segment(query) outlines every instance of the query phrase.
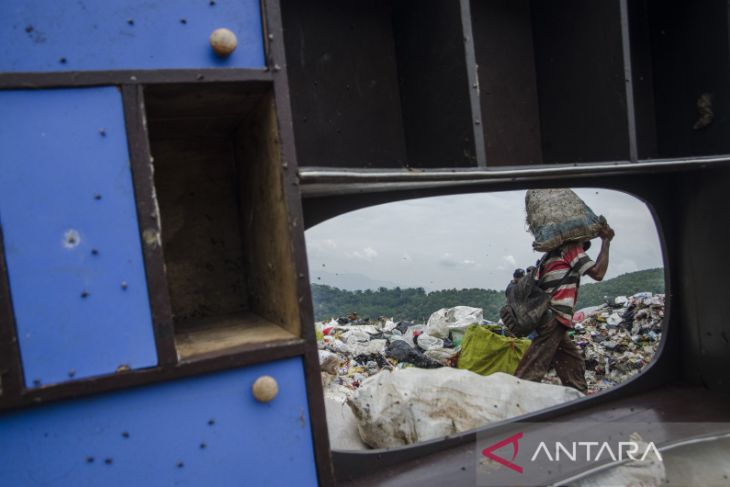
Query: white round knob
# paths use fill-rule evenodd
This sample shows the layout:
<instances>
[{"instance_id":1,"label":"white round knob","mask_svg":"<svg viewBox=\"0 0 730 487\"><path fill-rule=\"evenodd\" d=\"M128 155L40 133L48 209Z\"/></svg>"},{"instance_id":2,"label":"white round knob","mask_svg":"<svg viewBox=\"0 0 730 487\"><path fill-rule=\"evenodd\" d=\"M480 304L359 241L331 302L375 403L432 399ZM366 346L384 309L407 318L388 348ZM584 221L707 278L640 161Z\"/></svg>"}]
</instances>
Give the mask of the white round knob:
<instances>
[{"instance_id":1,"label":"white round knob","mask_svg":"<svg viewBox=\"0 0 730 487\"><path fill-rule=\"evenodd\" d=\"M237 47L237 37L231 30L224 28L219 28L212 33L209 39L211 47L218 56L223 57L229 56Z\"/></svg>"},{"instance_id":2,"label":"white round knob","mask_svg":"<svg viewBox=\"0 0 730 487\"><path fill-rule=\"evenodd\" d=\"M270 402L278 395L278 385L275 379L270 376L260 376L255 382L252 387L253 394L256 400L260 402Z\"/></svg>"}]
</instances>

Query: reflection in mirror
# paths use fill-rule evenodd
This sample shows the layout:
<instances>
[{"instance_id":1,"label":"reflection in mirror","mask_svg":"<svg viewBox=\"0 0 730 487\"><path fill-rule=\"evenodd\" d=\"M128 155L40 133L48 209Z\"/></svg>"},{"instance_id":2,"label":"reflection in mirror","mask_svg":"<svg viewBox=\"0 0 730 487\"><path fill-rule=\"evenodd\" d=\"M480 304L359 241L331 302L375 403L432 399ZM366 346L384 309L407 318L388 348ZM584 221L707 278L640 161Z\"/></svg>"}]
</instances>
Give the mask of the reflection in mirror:
<instances>
[{"instance_id":1,"label":"reflection in mirror","mask_svg":"<svg viewBox=\"0 0 730 487\"><path fill-rule=\"evenodd\" d=\"M648 207L635 197L611 190L583 188L572 190L517 191L435 197L396 202L347 213L311 228L306 234L318 342L332 448L343 450L397 447L451 435L597 393L618 386L642 371L653 359L661 340L664 309L664 274L659 237Z\"/></svg>"}]
</instances>

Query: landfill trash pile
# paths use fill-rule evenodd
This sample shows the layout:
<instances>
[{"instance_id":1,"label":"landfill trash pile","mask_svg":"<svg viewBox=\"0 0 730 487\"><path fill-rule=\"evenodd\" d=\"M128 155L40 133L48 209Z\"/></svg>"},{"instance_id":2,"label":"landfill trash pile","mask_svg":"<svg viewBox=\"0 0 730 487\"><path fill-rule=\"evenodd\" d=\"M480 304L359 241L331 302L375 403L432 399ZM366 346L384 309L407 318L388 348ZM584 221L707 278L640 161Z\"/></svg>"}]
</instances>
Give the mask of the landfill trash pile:
<instances>
[{"instance_id":1,"label":"landfill trash pile","mask_svg":"<svg viewBox=\"0 0 730 487\"><path fill-rule=\"evenodd\" d=\"M607 304L578 311L574 316L575 328L570 333L574 341L583 351L586 363L586 377L589 394L598 392L624 382L640 372L653 360L661 339L665 299L665 295L642 292L629 297L621 296L609 300ZM561 382L552 369L542 382L556 384Z\"/></svg>"},{"instance_id":2,"label":"landfill trash pile","mask_svg":"<svg viewBox=\"0 0 730 487\"><path fill-rule=\"evenodd\" d=\"M429 385L441 375L441 368L467 369L478 378L488 378L500 372L512 372L527 345L504 336L503 328L499 324L482 319L482 309L461 307L435 311L426 324L398 322L385 318L367 320L343 318L317 323L319 354L328 420L337 424L337 439L332 439L334 449L357 449L366 447L356 425L369 416L361 411L360 422L352 413L357 409L352 401L369 378L380 375L398 377L392 372L402 369L426 369ZM585 354L588 394L596 393L625 381L641 371L652 361L661 339L664 310L664 294L639 293L629 297L621 296L610 300L608 304L575 312L575 327L569 334ZM482 351L463 349L476 346L491 348L494 353L491 359L480 363L472 363ZM559 386L560 381L552 369L542 382ZM428 434L418 434L419 441ZM515 415L527 412L515 410ZM488 339L490 332L495 335Z\"/></svg>"}]
</instances>

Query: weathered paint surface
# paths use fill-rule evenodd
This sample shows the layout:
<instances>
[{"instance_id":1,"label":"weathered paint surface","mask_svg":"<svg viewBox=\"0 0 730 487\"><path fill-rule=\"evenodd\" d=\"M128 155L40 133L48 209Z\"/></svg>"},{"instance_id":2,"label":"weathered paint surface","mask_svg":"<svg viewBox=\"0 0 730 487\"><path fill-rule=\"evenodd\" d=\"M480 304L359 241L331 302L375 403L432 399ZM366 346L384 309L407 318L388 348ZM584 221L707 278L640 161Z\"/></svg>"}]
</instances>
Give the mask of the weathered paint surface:
<instances>
[{"instance_id":1,"label":"weathered paint surface","mask_svg":"<svg viewBox=\"0 0 730 487\"><path fill-rule=\"evenodd\" d=\"M32 387L115 372L119 368L137 369L156 365L157 360L126 138L121 96L115 87L77 89L0 91L0 147L4 148L0 168L0 220L3 230L10 288L26 386Z\"/></svg>"},{"instance_id":2,"label":"weathered paint surface","mask_svg":"<svg viewBox=\"0 0 730 487\"><path fill-rule=\"evenodd\" d=\"M51 405L0 416L0 476L3 485L86 486L178 485L201 486L317 485L302 361L299 357L265 364ZM259 403L253 397L251 388L256 379L263 375L273 376L280 388L277 397L269 403Z\"/></svg>"},{"instance_id":3,"label":"weathered paint surface","mask_svg":"<svg viewBox=\"0 0 730 487\"><path fill-rule=\"evenodd\" d=\"M96 1L50 0L45 1L3 0L0 9L0 71L17 72L35 72L134 69L211 68L219 67L262 68L265 64L261 14L259 0L214 1L202 0L112 0ZM238 47L230 56L222 58L213 53L208 37L218 28L229 28L238 38Z\"/></svg>"}]
</instances>

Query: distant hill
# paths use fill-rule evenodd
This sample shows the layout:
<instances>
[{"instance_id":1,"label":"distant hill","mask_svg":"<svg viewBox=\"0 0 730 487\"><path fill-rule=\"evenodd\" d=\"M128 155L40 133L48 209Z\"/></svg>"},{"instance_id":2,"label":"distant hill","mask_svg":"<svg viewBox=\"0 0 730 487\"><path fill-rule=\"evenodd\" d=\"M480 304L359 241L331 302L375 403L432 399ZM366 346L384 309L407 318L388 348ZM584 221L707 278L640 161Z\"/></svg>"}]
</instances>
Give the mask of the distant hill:
<instances>
[{"instance_id":1,"label":"distant hill","mask_svg":"<svg viewBox=\"0 0 730 487\"><path fill-rule=\"evenodd\" d=\"M639 292L665 293L664 276L664 270L661 268L655 268L628 273L602 282L590 283L581 285L579 292L579 297L576 309L580 309L586 307L599 305L605 302L604 297L629 296Z\"/></svg>"},{"instance_id":2,"label":"distant hill","mask_svg":"<svg viewBox=\"0 0 730 487\"><path fill-rule=\"evenodd\" d=\"M326 285L350 291L371 289L375 290L381 287L390 288L398 287L396 283L390 281L373 279L365 275L354 273L332 273L316 269L310 269L310 277L313 284Z\"/></svg>"},{"instance_id":3,"label":"distant hill","mask_svg":"<svg viewBox=\"0 0 730 487\"><path fill-rule=\"evenodd\" d=\"M319 321L348 314L354 311L361 317L375 318L379 316L393 317L397 320L425 322L431 314L439 309L462 305L483 308L485 319L498 320L499 310L505 301L503 291L480 289L454 289L434 291L428 293L422 288L414 288L402 289L398 287L388 288L382 286L375 290L347 290L332 286L312 283L312 292L314 305L315 319ZM628 273L600 283L583 284L580 289L577 309L602 304L605 296L631 295L641 291L656 293L664 293L664 269L658 268Z\"/></svg>"}]
</instances>

